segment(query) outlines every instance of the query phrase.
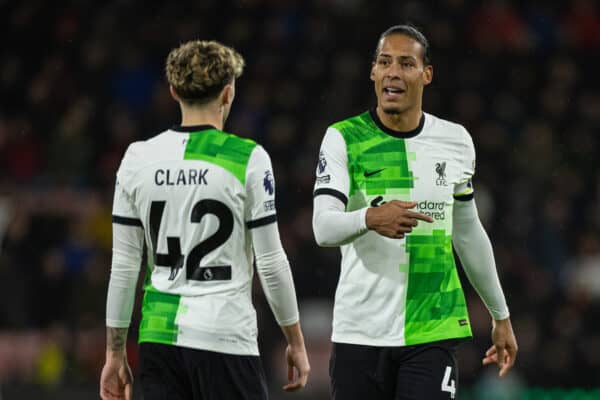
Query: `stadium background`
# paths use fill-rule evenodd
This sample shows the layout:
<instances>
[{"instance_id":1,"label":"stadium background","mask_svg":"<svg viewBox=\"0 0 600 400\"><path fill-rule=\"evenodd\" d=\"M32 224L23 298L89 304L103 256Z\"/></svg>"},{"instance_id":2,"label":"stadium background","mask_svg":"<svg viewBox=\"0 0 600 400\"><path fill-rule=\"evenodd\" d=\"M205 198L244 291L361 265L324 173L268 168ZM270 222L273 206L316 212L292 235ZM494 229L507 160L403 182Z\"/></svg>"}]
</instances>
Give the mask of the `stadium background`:
<instances>
[{"instance_id":1,"label":"stadium background","mask_svg":"<svg viewBox=\"0 0 600 400\"><path fill-rule=\"evenodd\" d=\"M64 2L2 0L0 6L0 187L0 399L97 399L97 383L104 356L104 306L111 256L111 205L115 171L129 142L145 139L179 122L177 105L169 97L162 66L169 49L191 38L216 39L239 49L247 63L226 130L259 141L270 153L275 167L279 224L285 249L292 264L313 371L306 392L285 397L279 388L284 382L283 341L257 284L254 298L259 315L261 347L274 398L326 398L331 305L338 273L339 251L316 247L311 232L312 185L320 140L329 123L367 110L375 100L369 76L371 57L379 34L391 25L412 20L431 40L435 82L425 90L425 111L464 124L472 134L479 155L475 186L480 214L491 237L520 348L517 365L501 384L494 367L482 368L479 361L489 342L489 319L486 311L464 278L475 338L460 348L461 399L586 398L583 393L600 383L600 223L598 158L600 118L600 57L600 10L596 1L544 2L440 0L435 2L346 0L282 1L275 0L164 2L74 0ZM136 369L136 331L130 330L130 364Z\"/></svg>"}]
</instances>

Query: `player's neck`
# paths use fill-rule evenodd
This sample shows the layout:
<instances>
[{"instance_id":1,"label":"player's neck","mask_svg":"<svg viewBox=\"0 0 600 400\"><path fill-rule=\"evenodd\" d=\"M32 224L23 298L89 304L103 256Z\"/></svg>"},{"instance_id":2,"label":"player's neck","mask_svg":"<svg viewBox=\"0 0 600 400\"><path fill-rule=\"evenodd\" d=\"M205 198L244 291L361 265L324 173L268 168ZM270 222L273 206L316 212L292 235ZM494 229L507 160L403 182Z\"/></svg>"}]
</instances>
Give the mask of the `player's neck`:
<instances>
[{"instance_id":1,"label":"player's neck","mask_svg":"<svg viewBox=\"0 0 600 400\"><path fill-rule=\"evenodd\" d=\"M218 109L214 109L210 106L204 107L189 107L181 106L181 126L211 125L220 130L223 130L223 115Z\"/></svg>"},{"instance_id":2,"label":"player's neck","mask_svg":"<svg viewBox=\"0 0 600 400\"><path fill-rule=\"evenodd\" d=\"M376 110L377 115L384 126L392 130L402 132L406 132L414 130L419 126L422 114L422 110L420 106L397 114L389 114L382 111L381 107L377 107Z\"/></svg>"}]
</instances>

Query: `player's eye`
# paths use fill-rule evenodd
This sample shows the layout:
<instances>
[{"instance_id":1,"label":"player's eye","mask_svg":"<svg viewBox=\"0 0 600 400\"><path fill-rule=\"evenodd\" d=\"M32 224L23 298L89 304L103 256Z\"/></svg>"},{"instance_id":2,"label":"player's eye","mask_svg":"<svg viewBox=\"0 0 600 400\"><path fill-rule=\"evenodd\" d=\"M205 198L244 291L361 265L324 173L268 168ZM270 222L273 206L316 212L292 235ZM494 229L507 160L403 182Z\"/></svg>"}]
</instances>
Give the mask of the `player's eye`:
<instances>
[{"instance_id":1,"label":"player's eye","mask_svg":"<svg viewBox=\"0 0 600 400\"><path fill-rule=\"evenodd\" d=\"M401 64L403 68L411 68L415 65L411 62L404 62Z\"/></svg>"},{"instance_id":2,"label":"player's eye","mask_svg":"<svg viewBox=\"0 0 600 400\"><path fill-rule=\"evenodd\" d=\"M380 65L386 66L390 64L390 61L386 59L379 59L378 62L379 66Z\"/></svg>"}]
</instances>

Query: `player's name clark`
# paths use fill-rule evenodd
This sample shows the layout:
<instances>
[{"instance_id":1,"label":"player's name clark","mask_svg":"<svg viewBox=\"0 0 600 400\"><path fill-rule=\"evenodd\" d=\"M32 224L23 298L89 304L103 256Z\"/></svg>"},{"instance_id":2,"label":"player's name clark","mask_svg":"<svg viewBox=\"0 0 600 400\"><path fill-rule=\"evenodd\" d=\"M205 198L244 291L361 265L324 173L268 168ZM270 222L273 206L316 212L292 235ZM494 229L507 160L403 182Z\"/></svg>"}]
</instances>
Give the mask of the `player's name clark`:
<instances>
[{"instance_id":1,"label":"player's name clark","mask_svg":"<svg viewBox=\"0 0 600 400\"><path fill-rule=\"evenodd\" d=\"M207 185L206 175L210 169L176 169L172 170L168 169L158 169L155 171L154 178L155 184L159 186L165 185L169 186L180 185Z\"/></svg>"}]
</instances>

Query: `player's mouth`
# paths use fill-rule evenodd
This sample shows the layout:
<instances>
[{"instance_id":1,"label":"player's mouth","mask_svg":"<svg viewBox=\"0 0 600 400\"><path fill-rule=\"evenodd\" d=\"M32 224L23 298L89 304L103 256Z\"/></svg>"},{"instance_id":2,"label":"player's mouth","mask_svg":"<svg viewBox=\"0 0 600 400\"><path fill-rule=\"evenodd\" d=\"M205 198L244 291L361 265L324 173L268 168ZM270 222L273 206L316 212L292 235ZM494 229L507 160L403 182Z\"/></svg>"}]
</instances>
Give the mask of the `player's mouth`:
<instances>
[{"instance_id":1,"label":"player's mouth","mask_svg":"<svg viewBox=\"0 0 600 400\"><path fill-rule=\"evenodd\" d=\"M383 94L385 99L388 100L394 100L400 98L405 92L405 90L399 87L391 86L385 86L383 89Z\"/></svg>"}]
</instances>

